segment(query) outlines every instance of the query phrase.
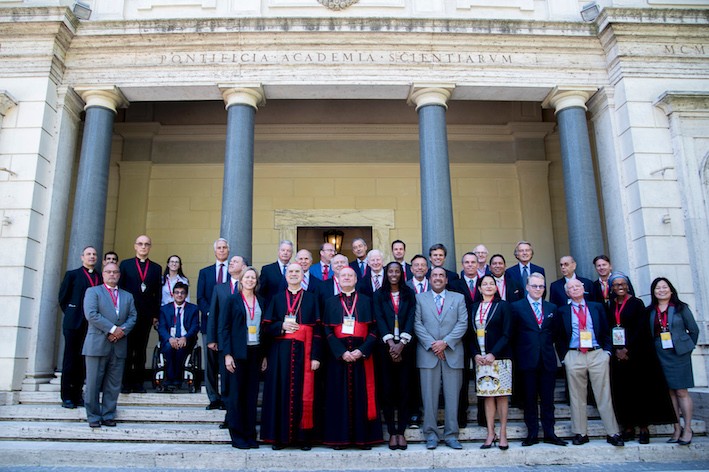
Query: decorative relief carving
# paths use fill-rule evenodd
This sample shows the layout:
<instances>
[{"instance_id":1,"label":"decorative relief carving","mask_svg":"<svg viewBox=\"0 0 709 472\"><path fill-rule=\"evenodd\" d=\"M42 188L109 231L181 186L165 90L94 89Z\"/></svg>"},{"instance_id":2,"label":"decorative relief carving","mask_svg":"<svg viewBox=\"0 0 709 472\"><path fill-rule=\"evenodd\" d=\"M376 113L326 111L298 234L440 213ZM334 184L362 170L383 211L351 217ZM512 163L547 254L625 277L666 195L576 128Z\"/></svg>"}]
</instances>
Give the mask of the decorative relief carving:
<instances>
[{"instance_id":1,"label":"decorative relief carving","mask_svg":"<svg viewBox=\"0 0 709 472\"><path fill-rule=\"evenodd\" d=\"M359 0L318 0L318 2L329 9L336 11L342 10L347 8L354 4L359 2Z\"/></svg>"}]
</instances>

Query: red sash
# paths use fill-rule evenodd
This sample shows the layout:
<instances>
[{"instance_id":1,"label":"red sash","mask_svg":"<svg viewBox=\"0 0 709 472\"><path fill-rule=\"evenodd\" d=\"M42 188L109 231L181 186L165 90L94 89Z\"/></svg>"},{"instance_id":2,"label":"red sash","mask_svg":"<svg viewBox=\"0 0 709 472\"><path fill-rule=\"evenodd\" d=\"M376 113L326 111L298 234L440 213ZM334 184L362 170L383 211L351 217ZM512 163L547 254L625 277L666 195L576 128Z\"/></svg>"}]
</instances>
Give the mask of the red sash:
<instances>
[{"instance_id":1,"label":"red sash","mask_svg":"<svg viewBox=\"0 0 709 472\"><path fill-rule=\"evenodd\" d=\"M365 377L367 393L367 419L370 421L376 420L378 414L375 399L374 367L372 358L371 356L363 360L365 372ZM368 335L368 328L367 324L355 321L354 334L350 335L346 334L342 334L342 325L340 324L334 326L334 334L339 339L350 337L357 337L366 338Z\"/></svg>"},{"instance_id":2,"label":"red sash","mask_svg":"<svg viewBox=\"0 0 709 472\"><path fill-rule=\"evenodd\" d=\"M311 369L311 355L313 335L313 327L311 326L300 324L298 330L294 333L287 333L282 337L285 339L300 341L304 343L304 352L303 385L303 399L301 425L302 429L312 429L314 425L313 420L314 386L314 376L315 372Z\"/></svg>"}]
</instances>

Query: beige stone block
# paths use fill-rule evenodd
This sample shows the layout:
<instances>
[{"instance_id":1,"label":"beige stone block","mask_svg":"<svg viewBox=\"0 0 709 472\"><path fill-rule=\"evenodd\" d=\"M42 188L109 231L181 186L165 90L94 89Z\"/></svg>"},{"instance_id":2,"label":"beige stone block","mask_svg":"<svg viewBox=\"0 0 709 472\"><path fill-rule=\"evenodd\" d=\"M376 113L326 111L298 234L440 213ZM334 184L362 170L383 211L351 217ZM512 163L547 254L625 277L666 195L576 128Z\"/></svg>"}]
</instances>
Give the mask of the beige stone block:
<instances>
[{"instance_id":1,"label":"beige stone block","mask_svg":"<svg viewBox=\"0 0 709 472\"><path fill-rule=\"evenodd\" d=\"M294 195L294 182L292 179L272 178L259 178L254 180L254 199L258 198L262 196L272 196L276 195L280 197L285 197ZM303 196L302 192L299 196Z\"/></svg>"},{"instance_id":2,"label":"beige stone block","mask_svg":"<svg viewBox=\"0 0 709 472\"><path fill-rule=\"evenodd\" d=\"M210 224L209 225L212 233L218 235L214 237L215 241L219 236L218 236L221 224L221 210L217 211L209 211L209 220Z\"/></svg>"},{"instance_id":3,"label":"beige stone block","mask_svg":"<svg viewBox=\"0 0 709 472\"><path fill-rule=\"evenodd\" d=\"M334 193L334 187L332 179L322 178L299 178L294 181L292 194L297 197L307 196L322 197L332 196Z\"/></svg>"},{"instance_id":4,"label":"beige stone block","mask_svg":"<svg viewBox=\"0 0 709 472\"><path fill-rule=\"evenodd\" d=\"M148 205L148 211L169 211L176 208L189 208L190 201L189 197L177 196L155 196L150 198Z\"/></svg>"},{"instance_id":5,"label":"beige stone block","mask_svg":"<svg viewBox=\"0 0 709 472\"><path fill-rule=\"evenodd\" d=\"M30 345L30 337L31 329L9 326L5 327L0 327L0 339L4 339L0 346L0 358L12 358L24 356L25 347ZM7 332L3 334L2 330L14 331L15 335L14 336Z\"/></svg>"},{"instance_id":6,"label":"beige stone block","mask_svg":"<svg viewBox=\"0 0 709 472\"><path fill-rule=\"evenodd\" d=\"M518 229L522 227L522 214L518 211L515 210L511 211L499 211L500 223L500 227L503 228L514 229Z\"/></svg>"},{"instance_id":7,"label":"beige stone block","mask_svg":"<svg viewBox=\"0 0 709 472\"><path fill-rule=\"evenodd\" d=\"M479 203L479 207L481 210L510 211L520 211L520 203L518 199L510 197L494 196L482 196L478 198Z\"/></svg>"},{"instance_id":8,"label":"beige stone block","mask_svg":"<svg viewBox=\"0 0 709 472\"><path fill-rule=\"evenodd\" d=\"M480 209L480 205L477 197L453 197L452 202L454 211L457 210L461 210L470 211Z\"/></svg>"},{"instance_id":9,"label":"beige stone block","mask_svg":"<svg viewBox=\"0 0 709 472\"><path fill-rule=\"evenodd\" d=\"M254 211L269 210L273 210L273 200L271 196L259 196L258 198L254 198L253 205Z\"/></svg>"},{"instance_id":10,"label":"beige stone block","mask_svg":"<svg viewBox=\"0 0 709 472\"><path fill-rule=\"evenodd\" d=\"M209 196L191 196L189 200L189 207L185 210L189 210L190 212L197 211L207 211L216 210L220 211L222 202L221 198L217 198L211 195Z\"/></svg>"},{"instance_id":11,"label":"beige stone block","mask_svg":"<svg viewBox=\"0 0 709 472\"><path fill-rule=\"evenodd\" d=\"M375 197L365 196L356 196L355 199L355 209L382 209L397 208L397 203L394 198L387 199L383 199Z\"/></svg>"},{"instance_id":12,"label":"beige stone block","mask_svg":"<svg viewBox=\"0 0 709 472\"><path fill-rule=\"evenodd\" d=\"M506 229L499 229L495 227L485 227L480 230L480 237L482 241L486 241L499 243L506 241L513 247L518 241L522 239L522 230Z\"/></svg>"},{"instance_id":13,"label":"beige stone block","mask_svg":"<svg viewBox=\"0 0 709 472\"><path fill-rule=\"evenodd\" d=\"M170 224L171 216L169 211L148 211L146 219L147 228L151 229L154 228L169 228Z\"/></svg>"},{"instance_id":14,"label":"beige stone block","mask_svg":"<svg viewBox=\"0 0 709 472\"><path fill-rule=\"evenodd\" d=\"M32 205L34 197L34 193L37 186L34 181L7 181L1 183L0 190L0 208L9 209L25 209Z\"/></svg>"},{"instance_id":15,"label":"beige stone block","mask_svg":"<svg viewBox=\"0 0 709 472\"><path fill-rule=\"evenodd\" d=\"M313 208L320 209L345 209L354 208L355 206L356 197L352 196L341 196L343 197L335 196L336 197L331 196L327 197L314 197L314 204Z\"/></svg>"},{"instance_id":16,"label":"beige stone block","mask_svg":"<svg viewBox=\"0 0 709 472\"><path fill-rule=\"evenodd\" d=\"M376 188L376 184L374 179L364 179L349 177L351 178L340 178L334 179L334 194L337 196L346 196L369 195L375 194Z\"/></svg>"},{"instance_id":17,"label":"beige stone block","mask_svg":"<svg viewBox=\"0 0 709 472\"><path fill-rule=\"evenodd\" d=\"M174 216L171 222L173 228L178 228L183 227L187 224L191 227L197 229L206 229L210 228L210 215L208 211L194 211L186 213L178 211L172 213Z\"/></svg>"},{"instance_id":18,"label":"beige stone block","mask_svg":"<svg viewBox=\"0 0 709 472\"><path fill-rule=\"evenodd\" d=\"M412 179L390 178L378 178L376 181L376 194L383 197L394 196L402 198L417 198L419 195L419 181Z\"/></svg>"},{"instance_id":19,"label":"beige stone block","mask_svg":"<svg viewBox=\"0 0 709 472\"><path fill-rule=\"evenodd\" d=\"M470 179L472 178L467 178L463 179L457 179L456 186L457 191L455 195L459 196L498 196L498 184L496 180L486 180L478 178Z\"/></svg>"},{"instance_id":20,"label":"beige stone block","mask_svg":"<svg viewBox=\"0 0 709 472\"><path fill-rule=\"evenodd\" d=\"M0 143L0 154L39 154L42 150L42 139L46 135L40 127L34 128L13 128L3 129L3 139ZM45 151L45 155L49 155Z\"/></svg>"},{"instance_id":21,"label":"beige stone block","mask_svg":"<svg viewBox=\"0 0 709 472\"><path fill-rule=\"evenodd\" d=\"M274 216L273 212L268 212L264 211L262 212L255 212L253 215L253 227L263 228L274 227Z\"/></svg>"},{"instance_id":22,"label":"beige stone block","mask_svg":"<svg viewBox=\"0 0 709 472\"><path fill-rule=\"evenodd\" d=\"M202 179L223 181L223 165L219 164L153 164L151 171L151 177L154 179L170 179L178 176L182 178L193 179Z\"/></svg>"},{"instance_id":23,"label":"beige stone block","mask_svg":"<svg viewBox=\"0 0 709 472\"><path fill-rule=\"evenodd\" d=\"M420 228L421 224L421 218L420 211L416 210L400 209L395 209L395 229L408 228Z\"/></svg>"},{"instance_id":24,"label":"beige stone block","mask_svg":"<svg viewBox=\"0 0 709 472\"><path fill-rule=\"evenodd\" d=\"M314 199L313 197L307 197L303 196L299 197L284 197L279 195L273 197L273 205L274 209L309 209L313 207Z\"/></svg>"},{"instance_id":25,"label":"beige stone block","mask_svg":"<svg viewBox=\"0 0 709 472\"><path fill-rule=\"evenodd\" d=\"M26 369L27 359L23 357L21 358L0 358L0 391L6 391L19 390ZM13 328L5 327L0 327L0 339L9 339L16 336L16 332Z\"/></svg>"}]
</instances>

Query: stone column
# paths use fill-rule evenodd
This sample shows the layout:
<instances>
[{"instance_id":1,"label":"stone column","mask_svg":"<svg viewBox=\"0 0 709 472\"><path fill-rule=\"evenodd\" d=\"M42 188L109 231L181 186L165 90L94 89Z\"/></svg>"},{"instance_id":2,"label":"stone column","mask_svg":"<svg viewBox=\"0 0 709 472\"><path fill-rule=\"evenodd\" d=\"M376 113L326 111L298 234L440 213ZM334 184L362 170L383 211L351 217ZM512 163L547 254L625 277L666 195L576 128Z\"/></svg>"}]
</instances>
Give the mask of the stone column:
<instances>
[{"instance_id":1,"label":"stone column","mask_svg":"<svg viewBox=\"0 0 709 472\"><path fill-rule=\"evenodd\" d=\"M432 244L443 243L448 250L445 267L456 272L456 258L451 186L447 139L446 117L447 103L455 86L451 84L413 84L408 99L408 104L416 106L419 117L420 168L422 235L422 249L425 255Z\"/></svg>"},{"instance_id":2,"label":"stone column","mask_svg":"<svg viewBox=\"0 0 709 472\"><path fill-rule=\"evenodd\" d=\"M558 125L561 148L568 227L571 254L577 262L577 273L588 278L593 278L595 273L592 261L594 257L605 252L594 168L592 159L586 115L586 102L595 92L597 88L583 87L557 87L544 99L543 107L555 109Z\"/></svg>"},{"instance_id":3,"label":"stone column","mask_svg":"<svg viewBox=\"0 0 709 472\"><path fill-rule=\"evenodd\" d=\"M259 105L265 104L265 95L261 86L257 84L233 85L220 85L228 114L223 186L220 235L229 241L232 255L240 255L252 262L253 196L255 114Z\"/></svg>"},{"instance_id":4,"label":"stone column","mask_svg":"<svg viewBox=\"0 0 709 472\"><path fill-rule=\"evenodd\" d=\"M80 258L83 248L89 245L96 247L100 259L102 254L105 222L109 171L114 120L118 107L127 107L128 103L118 87L74 87L86 104L85 108L86 114L74 203L69 246L68 265L73 267Z\"/></svg>"}]
</instances>

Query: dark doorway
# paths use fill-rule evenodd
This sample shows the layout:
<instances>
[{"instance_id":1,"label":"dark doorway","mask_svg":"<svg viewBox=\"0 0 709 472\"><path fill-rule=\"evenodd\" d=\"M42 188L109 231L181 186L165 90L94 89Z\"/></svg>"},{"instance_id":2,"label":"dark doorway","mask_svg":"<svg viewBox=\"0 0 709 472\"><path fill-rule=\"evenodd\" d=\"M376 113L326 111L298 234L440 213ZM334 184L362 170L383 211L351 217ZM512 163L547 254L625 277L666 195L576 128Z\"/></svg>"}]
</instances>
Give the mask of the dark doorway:
<instances>
[{"instance_id":1,"label":"dark doorway","mask_svg":"<svg viewBox=\"0 0 709 472\"><path fill-rule=\"evenodd\" d=\"M317 263L319 259L320 246L327 241L326 235L334 236L336 232L341 245L339 252L345 255L350 260L355 259L351 249L351 243L356 238L362 238L367 242L367 246L372 249L372 226L363 227L357 226L351 226L349 227L298 227L296 245L298 250L303 249L307 249L313 253L313 263Z\"/></svg>"}]
</instances>

